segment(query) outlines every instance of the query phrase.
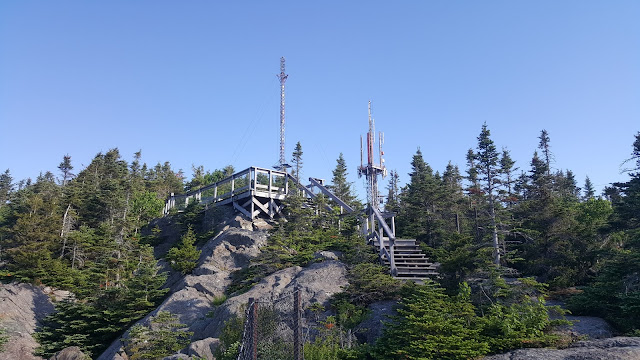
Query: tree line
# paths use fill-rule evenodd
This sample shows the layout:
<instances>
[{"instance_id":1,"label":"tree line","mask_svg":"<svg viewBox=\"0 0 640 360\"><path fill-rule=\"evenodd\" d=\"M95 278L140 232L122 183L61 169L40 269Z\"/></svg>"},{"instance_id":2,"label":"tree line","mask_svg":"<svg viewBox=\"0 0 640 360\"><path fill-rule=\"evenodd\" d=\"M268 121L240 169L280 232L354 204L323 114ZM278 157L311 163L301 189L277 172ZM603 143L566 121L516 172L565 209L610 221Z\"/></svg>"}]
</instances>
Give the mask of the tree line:
<instances>
[{"instance_id":1,"label":"tree line","mask_svg":"<svg viewBox=\"0 0 640 360\"><path fill-rule=\"evenodd\" d=\"M444 285L453 290L471 274L493 267L505 272L535 277L555 290L571 288L578 294L569 301L572 310L577 313L601 316L609 320L623 333L639 329L640 288L638 263L640 234L640 133L636 134L632 147L631 158L627 160L629 181L614 183L604 188L602 196L597 196L588 175L581 190L571 170L553 169L553 156L550 134L543 129L538 136L539 144L527 166L519 167L506 148L499 149L493 141L488 126L483 124L476 145L467 151L464 174L457 165L449 163L442 173L432 170L419 149L411 160L412 169L406 186L400 187L398 174L392 170L387 189L385 210L397 214L398 237L417 239L434 260L440 262Z\"/></svg>"}]
</instances>

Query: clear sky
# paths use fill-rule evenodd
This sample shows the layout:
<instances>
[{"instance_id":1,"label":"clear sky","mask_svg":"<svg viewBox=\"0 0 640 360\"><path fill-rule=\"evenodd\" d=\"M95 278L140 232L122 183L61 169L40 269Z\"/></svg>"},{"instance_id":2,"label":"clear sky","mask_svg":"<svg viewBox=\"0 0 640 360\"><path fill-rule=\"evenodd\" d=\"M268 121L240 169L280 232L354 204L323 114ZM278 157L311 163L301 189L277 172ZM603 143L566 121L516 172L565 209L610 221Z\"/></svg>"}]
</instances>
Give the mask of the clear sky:
<instances>
[{"instance_id":1,"label":"clear sky","mask_svg":"<svg viewBox=\"0 0 640 360\"><path fill-rule=\"evenodd\" d=\"M279 59L286 56L287 80L286 152L289 159L296 141L302 142L305 175L329 179L340 151L345 154L351 179L364 195L356 170L360 160L360 135L367 132L367 101L371 99L377 130L385 132L386 167L397 170L403 183L407 181L411 158L418 146L433 169L442 171L450 160L464 171L466 150L475 146L482 124L486 121L498 148L507 147L521 169L527 170L541 129L549 130L555 169L572 169L582 187L586 174L599 189L613 181L626 180L619 166L630 154L635 132L640 131L640 1L183 1L0 1L0 170L9 169L16 180L37 176L40 171L56 171L64 154L70 154L76 170L86 166L96 154L117 147L128 162L140 148L146 164L168 161L190 177L192 163L213 170L232 163L238 170L253 165L266 167L276 165L279 155Z\"/></svg>"}]
</instances>

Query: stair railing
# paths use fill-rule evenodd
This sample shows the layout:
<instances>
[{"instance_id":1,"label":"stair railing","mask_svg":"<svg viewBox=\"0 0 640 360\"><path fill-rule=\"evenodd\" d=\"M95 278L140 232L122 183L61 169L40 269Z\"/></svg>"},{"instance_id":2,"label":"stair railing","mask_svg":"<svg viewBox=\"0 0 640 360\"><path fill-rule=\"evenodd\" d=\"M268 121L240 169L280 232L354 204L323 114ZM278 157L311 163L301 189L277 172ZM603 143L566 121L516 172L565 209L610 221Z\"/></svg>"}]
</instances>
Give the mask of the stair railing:
<instances>
[{"instance_id":1,"label":"stair railing","mask_svg":"<svg viewBox=\"0 0 640 360\"><path fill-rule=\"evenodd\" d=\"M397 276L397 268L395 264L395 258L394 254L395 246L395 233L390 229L380 211L376 208L369 206L367 212L370 218L369 220L371 228L370 229L370 236L377 238L380 249L379 255L381 259L386 256L390 264L390 271L392 276ZM384 244L384 235L388 236L389 248L388 252ZM375 220L377 220L378 226L378 230L375 229Z\"/></svg>"}]
</instances>

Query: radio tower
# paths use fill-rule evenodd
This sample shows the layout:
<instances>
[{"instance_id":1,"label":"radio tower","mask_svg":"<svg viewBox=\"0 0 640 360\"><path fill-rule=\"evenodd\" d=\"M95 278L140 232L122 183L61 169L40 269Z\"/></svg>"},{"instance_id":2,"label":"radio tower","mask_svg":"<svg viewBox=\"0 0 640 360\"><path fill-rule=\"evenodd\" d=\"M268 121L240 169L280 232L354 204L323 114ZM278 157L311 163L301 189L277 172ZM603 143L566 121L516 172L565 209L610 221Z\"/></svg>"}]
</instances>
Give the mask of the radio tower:
<instances>
[{"instance_id":1,"label":"radio tower","mask_svg":"<svg viewBox=\"0 0 640 360\"><path fill-rule=\"evenodd\" d=\"M285 154L285 83L288 77L285 73L285 58L281 56L280 63L280 72L277 76L280 81L281 98L280 101L280 140L279 159L279 163L277 167L279 171L286 171L286 168L290 166L286 163Z\"/></svg>"},{"instance_id":2,"label":"radio tower","mask_svg":"<svg viewBox=\"0 0 640 360\"><path fill-rule=\"evenodd\" d=\"M377 181L378 175L382 175L383 179L386 175L387 171L384 165L382 146L384 139L382 131L379 134L379 164L374 164L374 153L375 131L374 121L371 114L371 101L368 102L368 110L369 130L367 134L367 164L363 164L363 140L361 135L361 164L358 170L359 177L365 175L367 182L367 199L369 204L373 207L377 209L379 208L380 198L378 191L378 183Z\"/></svg>"}]
</instances>

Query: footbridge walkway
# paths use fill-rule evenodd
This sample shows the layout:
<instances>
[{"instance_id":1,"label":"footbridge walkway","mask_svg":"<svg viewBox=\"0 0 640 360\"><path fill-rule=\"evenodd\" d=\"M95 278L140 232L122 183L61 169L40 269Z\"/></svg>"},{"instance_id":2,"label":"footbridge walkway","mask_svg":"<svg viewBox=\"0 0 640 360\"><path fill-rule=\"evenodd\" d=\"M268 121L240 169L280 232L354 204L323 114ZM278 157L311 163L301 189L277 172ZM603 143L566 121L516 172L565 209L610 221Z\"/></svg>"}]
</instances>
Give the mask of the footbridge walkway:
<instances>
[{"instance_id":1,"label":"footbridge walkway","mask_svg":"<svg viewBox=\"0 0 640 360\"><path fill-rule=\"evenodd\" d=\"M355 214L361 218L361 231L366 236L367 242L375 248L382 264L389 266L391 275L397 278L420 280L437 275L437 263L430 262L414 239L395 239L395 214L381 211L374 207L369 206L365 211L357 212L325 186L323 179L309 178L309 185L304 185L296 178L286 172L253 166L236 173L220 181L186 193L177 195L173 194L167 199L164 209L165 215L172 211L181 211L194 201L212 206L229 205L252 220L259 216L265 216L271 218L282 217L283 201L292 191L300 192L309 199L313 199L322 194L332 200L339 208L341 214Z\"/></svg>"}]
</instances>

